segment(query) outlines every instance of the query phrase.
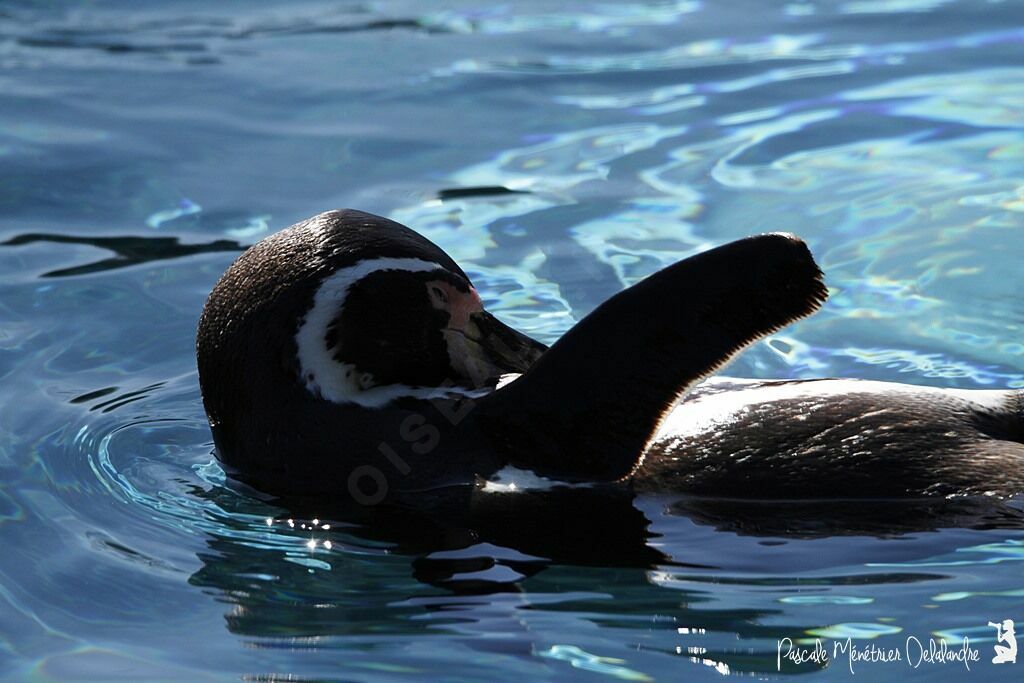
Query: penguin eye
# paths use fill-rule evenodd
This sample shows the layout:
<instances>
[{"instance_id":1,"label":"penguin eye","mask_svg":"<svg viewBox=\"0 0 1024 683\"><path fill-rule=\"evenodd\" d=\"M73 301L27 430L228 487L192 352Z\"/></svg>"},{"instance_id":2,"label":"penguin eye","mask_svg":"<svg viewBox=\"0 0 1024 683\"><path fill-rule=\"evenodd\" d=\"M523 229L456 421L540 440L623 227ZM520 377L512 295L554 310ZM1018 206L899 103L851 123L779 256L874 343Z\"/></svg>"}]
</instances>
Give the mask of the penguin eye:
<instances>
[{"instance_id":1,"label":"penguin eye","mask_svg":"<svg viewBox=\"0 0 1024 683\"><path fill-rule=\"evenodd\" d=\"M447 296L444 291L440 288L436 286L431 286L431 293L437 302L441 304L447 304L448 302Z\"/></svg>"}]
</instances>

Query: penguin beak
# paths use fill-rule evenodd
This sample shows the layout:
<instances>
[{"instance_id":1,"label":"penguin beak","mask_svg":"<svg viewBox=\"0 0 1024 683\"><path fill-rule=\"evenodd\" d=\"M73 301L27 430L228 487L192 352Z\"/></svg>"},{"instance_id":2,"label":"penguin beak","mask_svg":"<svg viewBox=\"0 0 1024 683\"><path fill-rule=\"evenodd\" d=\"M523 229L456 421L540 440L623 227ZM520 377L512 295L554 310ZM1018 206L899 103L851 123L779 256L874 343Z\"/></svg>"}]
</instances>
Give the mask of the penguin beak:
<instances>
[{"instance_id":1,"label":"penguin beak","mask_svg":"<svg viewBox=\"0 0 1024 683\"><path fill-rule=\"evenodd\" d=\"M543 353L547 347L507 326L488 312L482 310L470 314L461 330L450 328L447 335L453 370L477 387L493 386L501 375L512 373L524 373Z\"/></svg>"}]
</instances>

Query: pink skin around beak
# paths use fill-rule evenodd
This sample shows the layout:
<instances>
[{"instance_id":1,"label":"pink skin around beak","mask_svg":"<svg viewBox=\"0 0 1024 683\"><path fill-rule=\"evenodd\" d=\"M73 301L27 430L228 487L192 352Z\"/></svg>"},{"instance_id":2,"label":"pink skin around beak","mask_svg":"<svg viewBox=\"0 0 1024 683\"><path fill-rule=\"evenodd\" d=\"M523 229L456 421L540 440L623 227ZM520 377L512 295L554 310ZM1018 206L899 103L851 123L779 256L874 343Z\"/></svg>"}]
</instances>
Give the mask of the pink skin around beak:
<instances>
[{"instance_id":1,"label":"pink skin around beak","mask_svg":"<svg viewBox=\"0 0 1024 683\"><path fill-rule=\"evenodd\" d=\"M430 281L425 284L433 307L450 315L447 327L442 332L446 341L450 365L457 375L476 388L494 386L500 376L510 373L523 373L540 355L545 348L503 324L484 310L481 299L473 287L464 292L445 281Z\"/></svg>"},{"instance_id":2,"label":"pink skin around beak","mask_svg":"<svg viewBox=\"0 0 1024 683\"><path fill-rule=\"evenodd\" d=\"M447 327L443 332L448 350L450 364L458 375L470 381L474 387L483 387L496 370L486 354L480 346L479 334L470 316L484 311L482 301L474 288L470 287L468 292L461 291L449 283L442 281L431 281L426 283L432 304L435 308L448 312L450 317Z\"/></svg>"},{"instance_id":3,"label":"pink skin around beak","mask_svg":"<svg viewBox=\"0 0 1024 683\"><path fill-rule=\"evenodd\" d=\"M435 308L448 312L450 316L448 330L465 333L466 329L470 322L470 315L484 311L482 302L475 289L470 286L468 292L463 292L447 282L441 281L431 281L426 283L432 304Z\"/></svg>"}]
</instances>

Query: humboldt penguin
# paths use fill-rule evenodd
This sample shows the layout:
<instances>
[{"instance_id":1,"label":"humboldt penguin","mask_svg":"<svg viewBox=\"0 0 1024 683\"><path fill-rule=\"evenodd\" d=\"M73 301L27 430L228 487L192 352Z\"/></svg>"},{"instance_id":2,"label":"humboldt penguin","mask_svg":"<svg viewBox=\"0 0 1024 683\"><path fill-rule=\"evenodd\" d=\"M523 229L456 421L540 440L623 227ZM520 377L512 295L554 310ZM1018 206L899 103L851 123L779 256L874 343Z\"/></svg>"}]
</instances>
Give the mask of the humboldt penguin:
<instances>
[{"instance_id":1,"label":"humboldt penguin","mask_svg":"<svg viewBox=\"0 0 1024 683\"><path fill-rule=\"evenodd\" d=\"M269 236L248 249L229 267L209 295L197 331L199 381L218 456L235 478L272 494L343 496L368 504L455 486L514 486L510 472L549 484L626 486L641 490L751 499L896 498L981 494L1009 496L1024 490L1024 426L1021 391L967 391L853 380L743 380L709 377L750 344L819 309L828 293L808 247L794 235L776 233L750 237L700 253L661 270L605 301L548 348L488 314L469 277L443 250L409 228L387 219L351 209L323 213Z\"/></svg>"}]
</instances>

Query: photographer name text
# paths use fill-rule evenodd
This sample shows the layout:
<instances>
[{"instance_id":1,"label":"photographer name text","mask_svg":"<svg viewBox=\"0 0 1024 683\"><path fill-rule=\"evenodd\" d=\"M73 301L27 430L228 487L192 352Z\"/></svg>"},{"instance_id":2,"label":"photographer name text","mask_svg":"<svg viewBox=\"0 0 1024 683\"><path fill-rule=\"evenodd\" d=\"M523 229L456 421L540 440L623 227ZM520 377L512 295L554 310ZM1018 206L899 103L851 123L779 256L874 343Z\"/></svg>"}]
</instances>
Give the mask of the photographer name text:
<instances>
[{"instance_id":1,"label":"photographer name text","mask_svg":"<svg viewBox=\"0 0 1024 683\"><path fill-rule=\"evenodd\" d=\"M969 638L965 636L959 645L951 646L945 641L931 638L925 644L915 636L908 636L903 647L881 647L873 643L862 645L851 639L833 641L830 655L820 639L816 639L813 646L803 646L796 644L788 637L778 641L777 660L777 670L781 671L783 660L798 665L810 662L822 665L845 658L850 674L856 674L855 667L860 664L891 663L904 663L915 669L925 664L960 664L970 671L970 664L981 660L979 649L971 647Z\"/></svg>"}]
</instances>

